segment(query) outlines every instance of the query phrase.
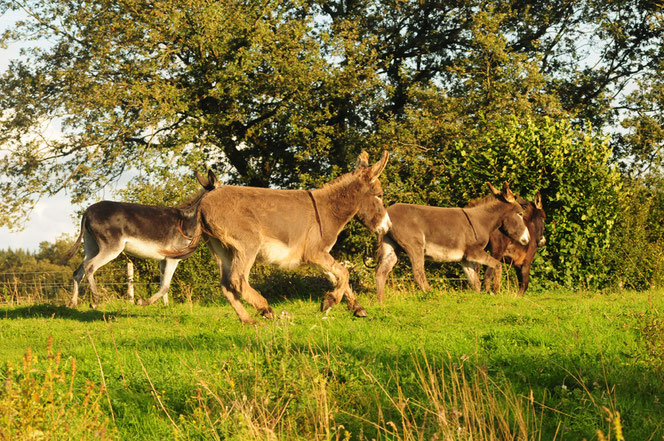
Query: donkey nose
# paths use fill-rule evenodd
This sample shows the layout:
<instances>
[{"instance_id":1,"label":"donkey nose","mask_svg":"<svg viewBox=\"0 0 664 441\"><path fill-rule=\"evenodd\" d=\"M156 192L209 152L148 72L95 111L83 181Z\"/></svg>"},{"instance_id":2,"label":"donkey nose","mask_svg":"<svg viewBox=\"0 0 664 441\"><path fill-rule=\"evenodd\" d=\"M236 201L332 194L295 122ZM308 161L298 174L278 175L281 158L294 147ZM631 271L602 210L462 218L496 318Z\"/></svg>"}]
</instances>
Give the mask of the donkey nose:
<instances>
[{"instance_id":1,"label":"donkey nose","mask_svg":"<svg viewBox=\"0 0 664 441\"><path fill-rule=\"evenodd\" d=\"M539 240L538 245L538 247L541 247L545 245L546 243L546 239L547 238L543 237Z\"/></svg>"},{"instance_id":2,"label":"donkey nose","mask_svg":"<svg viewBox=\"0 0 664 441\"><path fill-rule=\"evenodd\" d=\"M526 228L523 233L519 240L519 241L522 245L526 245L529 243L530 239L530 237L528 229Z\"/></svg>"}]
</instances>

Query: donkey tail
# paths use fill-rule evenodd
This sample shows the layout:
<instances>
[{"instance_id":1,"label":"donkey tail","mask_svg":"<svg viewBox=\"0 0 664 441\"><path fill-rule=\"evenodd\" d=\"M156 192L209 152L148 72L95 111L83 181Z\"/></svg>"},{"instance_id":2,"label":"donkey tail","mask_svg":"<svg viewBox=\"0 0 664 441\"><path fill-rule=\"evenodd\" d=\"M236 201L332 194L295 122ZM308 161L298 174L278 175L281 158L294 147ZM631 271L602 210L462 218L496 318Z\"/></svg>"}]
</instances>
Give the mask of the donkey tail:
<instances>
[{"instance_id":1,"label":"donkey tail","mask_svg":"<svg viewBox=\"0 0 664 441\"><path fill-rule=\"evenodd\" d=\"M61 263L65 263L70 260L77 251L82 241L84 235L85 229L85 225L87 218L87 210L83 215L81 221L81 226L79 235L76 241L70 249L66 253L61 259Z\"/></svg>"},{"instance_id":2,"label":"donkey tail","mask_svg":"<svg viewBox=\"0 0 664 441\"><path fill-rule=\"evenodd\" d=\"M204 232L202 215L199 208L196 215L196 226L193 235L191 236L189 245L184 248L175 250L169 250L165 249L159 250L163 255L170 258L179 259L183 259L193 254L196 250L203 236ZM178 228L180 232L184 237L189 238L182 230L181 224Z\"/></svg>"}]
</instances>

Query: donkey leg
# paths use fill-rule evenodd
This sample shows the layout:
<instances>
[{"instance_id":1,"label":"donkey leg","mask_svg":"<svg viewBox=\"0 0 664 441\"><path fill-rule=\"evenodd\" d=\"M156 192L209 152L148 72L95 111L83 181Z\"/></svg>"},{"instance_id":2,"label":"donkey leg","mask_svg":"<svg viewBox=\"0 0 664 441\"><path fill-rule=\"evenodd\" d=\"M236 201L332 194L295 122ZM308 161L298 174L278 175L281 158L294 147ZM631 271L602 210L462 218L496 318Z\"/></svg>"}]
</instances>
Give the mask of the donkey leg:
<instances>
[{"instance_id":1,"label":"donkey leg","mask_svg":"<svg viewBox=\"0 0 664 441\"><path fill-rule=\"evenodd\" d=\"M104 248L102 245L98 254L83 263L85 273L87 277L90 288L93 294L93 298L91 304L92 309L96 309L99 303L99 296L94 277L94 273L100 268L117 257L122 251L122 247L110 248Z\"/></svg>"},{"instance_id":2,"label":"donkey leg","mask_svg":"<svg viewBox=\"0 0 664 441\"><path fill-rule=\"evenodd\" d=\"M482 249L470 249L466 251L466 255L464 259L461 263L472 287L475 291L480 292L480 283L477 274L471 264L472 263L477 263L485 265L497 273L502 270L501 266L501 262L488 254Z\"/></svg>"},{"instance_id":3,"label":"donkey leg","mask_svg":"<svg viewBox=\"0 0 664 441\"><path fill-rule=\"evenodd\" d=\"M502 273L502 264L496 268L492 267L487 267L485 273L484 286L486 291L496 294L499 292L501 283Z\"/></svg>"},{"instance_id":4,"label":"donkey leg","mask_svg":"<svg viewBox=\"0 0 664 441\"><path fill-rule=\"evenodd\" d=\"M158 299L163 297L163 301L165 305L168 305L168 292L172 278L180 259L171 259L167 258L159 262L160 272L160 288L158 292L148 299L144 301L139 299L137 303L139 305L145 306L150 305L157 301Z\"/></svg>"},{"instance_id":5,"label":"donkey leg","mask_svg":"<svg viewBox=\"0 0 664 441\"><path fill-rule=\"evenodd\" d=\"M244 277L238 270L238 250L232 249L222 246L220 242L216 239L210 238L208 245L219 266L222 292L232 306L241 322L245 324L255 324L255 322L250 316L242 303L241 298L243 297L242 284ZM267 300L264 305L268 308Z\"/></svg>"},{"instance_id":6,"label":"donkey leg","mask_svg":"<svg viewBox=\"0 0 664 441\"><path fill-rule=\"evenodd\" d=\"M515 266L516 273L519 284L519 289L517 295L523 296L528 287L529 283L530 268L530 264L525 264L520 267Z\"/></svg>"},{"instance_id":7,"label":"donkey leg","mask_svg":"<svg viewBox=\"0 0 664 441\"><path fill-rule=\"evenodd\" d=\"M465 261L467 260L462 260L461 263L463 269L468 279L472 289L477 292L481 292L481 284L473 262Z\"/></svg>"},{"instance_id":8,"label":"donkey leg","mask_svg":"<svg viewBox=\"0 0 664 441\"><path fill-rule=\"evenodd\" d=\"M398 260L393 244L386 237L382 243L379 253L379 258L375 273L377 296L377 300L381 303L384 299L384 293L386 281L393 268Z\"/></svg>"},{"instance_id":9,"label":"donkey leg","mask_svg":"<svg viewBox=\"0 0 664 441\"><path fill-rule=\"evenodd\" d=\"M84 250L85 256L84 260L74 272L73 275L72 298L70 302L70 307L77 307L79 294L80 283L84 275L86 274L85 269L85 262L96 256L99 252L99 246L95 237L95 236L86 229L84 232Z\"/></svg>"},{"instance_id":10,"label":"donkey leg","mask_svg":"<svg viewBox=\"0 0 664 441\"><path fill-rule=\"evenodd\" d=\"M74 272L73 276L72 299L71 297L70 306L76 308L78 304L79 290L80 283L85 273L83 266L82 262Z\"/></svg>"},{"instance_id":11,"label":"donkey leg","mask_svg":"<svg viewBox=\"0 0 664 441\"><path fill-rule=\"evenodd\" d=\"M340 264L328 253L319 253L311 262L324 270L334 285L333 291L326 293L321 305L321 311L324 312L340 302L343 297L345 296L349 310L353 311L354 315L358 317L367 317L366 311L358 302L349 284L349 276L348 271L344 266Z\"/></svg>"},{"instance_id":12,"label":"donkey leg","mask_svg":"<svg viewBox=\"0 0 664 441\"><path fill-rule=\"evenodd\" d=\"M424 246L410 246L412 247L405 248L411 261L412 269L414 278L416 282L419 286L421 290L427 292L431 290L431 288L427 280L425 271L424 266L425 259L424 254Z\"/></svg>"}]
</instances>

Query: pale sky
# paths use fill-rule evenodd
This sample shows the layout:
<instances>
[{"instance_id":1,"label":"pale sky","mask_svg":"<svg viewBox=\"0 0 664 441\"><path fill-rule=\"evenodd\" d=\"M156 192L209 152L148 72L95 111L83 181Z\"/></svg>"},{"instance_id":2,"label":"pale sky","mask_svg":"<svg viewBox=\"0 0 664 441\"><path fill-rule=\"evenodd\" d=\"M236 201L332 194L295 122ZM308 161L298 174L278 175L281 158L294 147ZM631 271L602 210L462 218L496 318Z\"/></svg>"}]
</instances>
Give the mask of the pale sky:
<instances>
[{"instance_id":1,"label":"pale sky","mask_svg":"<svg viewBox=\"0 0 664 441\"><path fill-rule=\"evenodd\" d=\"M21 248L27 250L34 251L38 250L39 244L43 241L53 242L58 236L64 233L71 234L78 234L79 220L74 220L72 217L76 211L76 207L72 206L65 192L61 192L55 196L43 199L37 204L23 230L19 232L13 232L5 227L0 227L0 249L17 249ZM21 44L11 44L5 49L0 49L0 72L4 72L8 67L10 60L18 58ZM0 17L0 31L4 30L18 18L19 14L6 14Z\"/></svg>"}]
</instances>

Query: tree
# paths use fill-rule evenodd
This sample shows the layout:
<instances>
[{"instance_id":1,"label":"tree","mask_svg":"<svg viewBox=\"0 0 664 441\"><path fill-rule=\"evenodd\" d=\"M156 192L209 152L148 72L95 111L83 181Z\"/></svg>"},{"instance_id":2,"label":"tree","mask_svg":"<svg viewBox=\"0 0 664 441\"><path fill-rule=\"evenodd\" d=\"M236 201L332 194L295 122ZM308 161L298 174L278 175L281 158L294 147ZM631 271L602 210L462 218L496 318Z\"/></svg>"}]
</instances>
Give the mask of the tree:
<instances>
[{"instance_id":1,"label":"tree","mask_svg":"<svg viewBox=\"0 0 664 441\"><path fill-rule=\"evenodd\" d=\"M79 0L1 1L0 10L23 9L29 16L2 39L47 39L54 44L31 49L24 60L13 61L0 81L2 114L2 144L10 153L2 158L2 225L12 225L43 194L51 194L65 188L71 191L73 200L79 202L131 168L142 169L155 164L191 165L206 162L231 181L254 185L291 185L307 172L322 173L351 156L333 139L348 137L346 119L358 117L367 98L375 95L374 61L351 23L338 25L333 35L317 23L307 2L271 0L263 2L158 2L142 0L84 2ZM49 141L38 136L43 123L61 121L63 138ZM355 106L356 115L345 115L338 102L348 108ZM337 146L333 155L328 154L333 145Z\"/></svg>"}]
</instances>

